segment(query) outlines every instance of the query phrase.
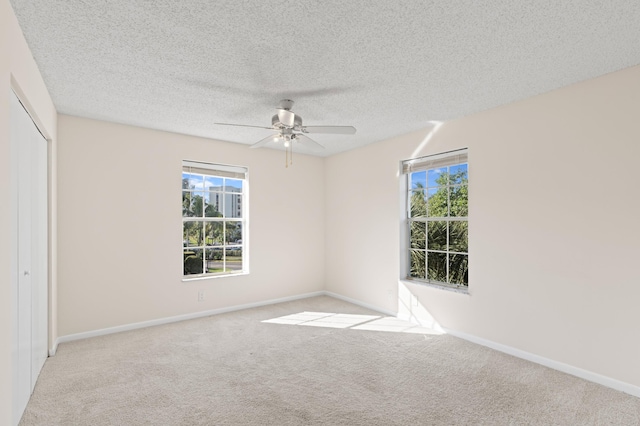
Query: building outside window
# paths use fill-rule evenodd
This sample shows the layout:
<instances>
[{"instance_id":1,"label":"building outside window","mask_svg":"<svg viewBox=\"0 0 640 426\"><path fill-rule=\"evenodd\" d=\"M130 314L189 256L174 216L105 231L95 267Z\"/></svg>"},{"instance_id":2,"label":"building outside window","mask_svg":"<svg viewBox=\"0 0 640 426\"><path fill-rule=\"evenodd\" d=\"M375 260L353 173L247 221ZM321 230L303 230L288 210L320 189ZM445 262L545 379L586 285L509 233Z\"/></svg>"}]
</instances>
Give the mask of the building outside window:
<instances>
[{"instance_id":1,"label":"building outside window","mask_svg":"<svg viewBox=\"0 0 640 426\"><path fill-rule=\"evenodd\" d=\"M183 161L182 180L183 275L187 278L230 275L248 272L247 251L247 169L243 167L188 161Z\"/></svg>"},{"instance_id":2,"label":"building outside window","mask_svg":"<svg viewBox=\"0 0 640 426\"><path fill-rule=\"evenodd\" d=\"M445 153L404 161L402 167L407 180L406 227L408 245L404 249L408 253L407 279L448 287L461 288L468 288L469 282L468 217L468 170L467 149Z\"/></svg>"}]
</instances>

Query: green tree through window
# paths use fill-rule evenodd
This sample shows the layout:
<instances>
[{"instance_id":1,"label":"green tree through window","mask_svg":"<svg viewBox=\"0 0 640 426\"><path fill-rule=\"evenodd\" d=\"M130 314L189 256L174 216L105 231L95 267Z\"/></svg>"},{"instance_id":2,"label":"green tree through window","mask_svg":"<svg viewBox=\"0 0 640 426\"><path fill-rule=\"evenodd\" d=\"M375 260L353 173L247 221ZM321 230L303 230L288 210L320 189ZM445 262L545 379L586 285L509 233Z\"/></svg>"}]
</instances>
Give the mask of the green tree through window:
<instances>
[{"instance_id":1,"label":"green tree through window","mask_svg":"<svg viewBox=\"0 0 640 426\"><path fill-rule=\"evenodd\" d=\"M468 287L468 169L467 162L448 164L407 173L409 186L408 201L409 265L408 278L458 287Z\"/></svg>"},{"instance_id":2,"label":"green tree through window","mask_svg":"<svg viewBox=\"0 0 640 426\"><path fill-rule=\"evenodd\" d=\"M246 272L245 242L246 222L245 200L246 194L246 169L240 167L190 162L185 161L183 165L182 180L183 253L183 275L188 276L221 275Z\"/></svg>"}]
</instances>

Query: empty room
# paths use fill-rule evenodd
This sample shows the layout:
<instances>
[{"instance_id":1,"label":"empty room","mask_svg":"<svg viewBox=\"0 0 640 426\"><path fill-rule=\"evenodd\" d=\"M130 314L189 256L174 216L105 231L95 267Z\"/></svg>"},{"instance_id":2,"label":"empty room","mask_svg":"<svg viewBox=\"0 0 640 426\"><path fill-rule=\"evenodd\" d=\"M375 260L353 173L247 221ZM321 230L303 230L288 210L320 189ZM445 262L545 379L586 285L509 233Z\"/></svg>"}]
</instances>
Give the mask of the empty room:
<instances>
[{"instance_id":1,"label":"empty room","mask_svg":"<svg viewBox=\"0 0 640 426\"><path fill-rule=\"evenodd\" d=\"M428 425L479 424L640 425L640 269L640 194L637 161L640 157L640 3L631 0L542 2L349 1L87 1L0 0L0 354L0 425Z\"/></svg>"}]
</instances>

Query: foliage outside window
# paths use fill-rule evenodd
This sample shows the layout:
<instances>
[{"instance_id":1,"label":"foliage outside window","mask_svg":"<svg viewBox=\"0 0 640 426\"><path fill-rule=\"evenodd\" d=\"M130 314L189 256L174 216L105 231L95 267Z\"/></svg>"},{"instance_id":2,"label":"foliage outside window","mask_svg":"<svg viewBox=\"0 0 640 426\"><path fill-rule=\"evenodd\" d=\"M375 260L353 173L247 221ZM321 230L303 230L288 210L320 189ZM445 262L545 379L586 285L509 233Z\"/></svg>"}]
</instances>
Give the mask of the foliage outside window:
<instances>
[{"instance_id":1,"label":"foliage outside window","mask_svg":"<svg viewBox=\"0 0 640 426\"><path fill-rule=\"evenodd\" d=\"M403 162L403 169L407 176L408 182L407 208L409 269L407 278L451 287L468 288L468 266L469 262L468 241L468 168L466 150L452 152Z\"/></svg>"},{"instance_id":2,"label":"foliage outside window","mask_svg":"<svg viewBox=\"0 0 640 426\"><path fill-rule=\"evenodd\" d=\"M246 272L246 200L247 192L246 169L238 167L183 161L182 184L183 250L183 275L190 278L201 276L214 276L236 274Z\"/></svg>"}]
</instances>

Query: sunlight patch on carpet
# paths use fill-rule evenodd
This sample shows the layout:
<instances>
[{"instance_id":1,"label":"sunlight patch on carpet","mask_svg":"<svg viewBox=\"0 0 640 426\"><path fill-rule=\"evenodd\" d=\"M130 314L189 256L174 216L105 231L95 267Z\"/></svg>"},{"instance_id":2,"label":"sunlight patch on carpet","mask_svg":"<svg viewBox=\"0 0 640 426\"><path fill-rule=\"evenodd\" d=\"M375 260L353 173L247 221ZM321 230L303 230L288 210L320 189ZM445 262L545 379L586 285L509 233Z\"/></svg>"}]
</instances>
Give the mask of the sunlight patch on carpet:
<instances>
[{"instance_id":1,"label":"sunlight patch on carpet","mask_svg":"<svg viewBox=\"0 0 640 426\"><path fill-rule=\"evenodd\" d=\"M364 315L316 312L309 312L307 311L262 321L262 323L267 323L321 327L359 330L374 331L396 332L422 334L438 335L443 333L442 332L393 317L384 317L373 315Z\"/></svg>"}]
</instances>

